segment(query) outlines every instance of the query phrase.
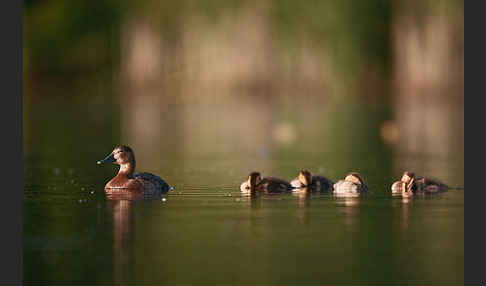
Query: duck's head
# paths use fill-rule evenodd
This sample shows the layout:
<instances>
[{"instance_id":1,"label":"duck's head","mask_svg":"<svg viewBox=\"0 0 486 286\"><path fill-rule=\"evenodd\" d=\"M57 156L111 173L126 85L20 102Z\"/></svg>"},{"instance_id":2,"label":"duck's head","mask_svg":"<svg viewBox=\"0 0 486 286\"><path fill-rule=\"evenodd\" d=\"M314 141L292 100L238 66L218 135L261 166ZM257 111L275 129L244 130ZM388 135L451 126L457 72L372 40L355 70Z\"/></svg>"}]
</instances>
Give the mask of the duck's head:
<instances>
[{"instance_id":1,"label":"duck's head","mask_svg":"<svg viewBox=\"0 0 486 286\"><path fill-rule=\"evenodd\" d=\"M299 174L298 179L302 185L307 186L308 186L312 184L312 175L308 170L302 169Z\"/></svg>"},{"instance_id":2,"label":"duck's head","mask_svg":"<svg viewBox=\"0 0 486 286\"><path fill-rule=\"evenodd\" d=\"M255 189L254 188L261 180L261 176L259 172L251 172L248 178L248 184L251 189Z\"/></svg>"},{"instance_id":3,"label":"duck's head","mask_svg":"<svg viewBox=\"0 0 486 286\"><path fill-rule=\"evenodd\" d=\"M352 172L354 173L350 173L345 177L345 181L349 181L354 183L360 185L364 186L364 182L362 178L359 173L358 173Z\"/></svg>"},{"instance_id":4,"label":"duck's head","mask_svg":"<svg viewBox=\"0 0 486 286\"><path fill-rule=\"evenodd\" d=\"M105 158L102 160L97 162L97 164L113 163L116 164L121 165L125 165L130 163L133 164L135 163L135 159L134 154L131 148L127 146L123 145L119 145Z\"/></svg>"}]
</instances>

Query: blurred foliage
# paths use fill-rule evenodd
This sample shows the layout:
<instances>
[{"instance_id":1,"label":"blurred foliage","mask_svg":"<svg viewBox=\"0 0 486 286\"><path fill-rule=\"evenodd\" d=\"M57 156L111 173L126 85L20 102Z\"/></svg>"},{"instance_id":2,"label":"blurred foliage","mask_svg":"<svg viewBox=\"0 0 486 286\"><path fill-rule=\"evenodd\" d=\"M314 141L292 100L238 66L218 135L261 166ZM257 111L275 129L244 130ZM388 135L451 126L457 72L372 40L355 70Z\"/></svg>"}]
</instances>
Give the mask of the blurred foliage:
<instances>
[{"instance_id":1,"label":"blurred foliage","mask_svg":"<svg viewBox=\"0 0 486 286\"><path fill-rule=\"evenodd\" d=\"M342 1L321 1L317 0L307 1L275 0L275 10L277 26L279 32L286 43L285 46L293 46L299 42L302 34L322 49L329 49L335 61L334 70L348 72L356 70L361 65L372 62L378 63L384 68L388 60L388 38L390 22L390 2L385 0L359 1L346 0Z\"/></svg>"},{"instance_id":2,"label":"blurred foliage","mask_svg":"<svg viewBox=\"0 0 486 286\"><path fill-rule=\"evenodd\" d=\"M259 5L257 1L219 0L197 1L193 0L173 1L127 1L101 0L96 2L51 0L43 1L25 0L24 5L24 42L27 71L31 70L52 73L73 70L81 71L97 69L118 63L120 50L120 31L124 19L141 14L147 14L152 24L161 25L163 36L170 40L175 40L182 24L188 15L196 14L204 16L215 23L220 16L226 13L236 12L244 5ZM330 48L337 59L338 67L345 69L353 69L364 61L377 61L385 64L388 54L388 33L390 8L389 1L384 0L362 1L304 1L274 0L264 4L271 12L271 18L284 46L290 48L297 46L304 36L321 47Z\"/></svg>"},{"instance_id":3,"label":"blurred foliage","mask_svg":"<svg viewBox=\"0 0 486 286\"><path fill-rule=\"evenodd\" d=\"M463 15L464 1L460 0L397 1L383 0L311 0L307 1L277 0L260 1L252 0L191 0L169 1L144 0L140 1L114 0L85 1L79 0L68 1L56 0L24 0L24 75L61 75L65 76L85 72L90 73L103 71L115 75L121 60L122 32L127 21L139 17L156 26L167 44L176 44L192 16L204 17L206 24L222 24L218 20L225 16L237 15L249 7L255 13L264 13L267 18L271 36L280 50L290 55L297 55L301 47L307 46L331 59L331 70L339 75L335 80L353 79L342 86L352 86L354 80L370 70L379 73L380 77L386 79L391 71L391 55L390 34L396 17L403 15L413 15L419 24L424 15L430 15L443 10Z\"/></svg>"},{"instance_id":4,"label":"blurred foliage","mask_svg":"<svg viewBox=\"0 0 486 286\"><path fill-rule=\"evenodd\" d=\"M64 1L60 0L38 1L24 1L24 14L23 18L24 26L24 68L28 71L39 71L45 73L62 73L85 70L90 71L110 66L115 63L118 57L119 29L121 21L122 1L107 0L93 1Z\"/></svg>"}]
</instances>

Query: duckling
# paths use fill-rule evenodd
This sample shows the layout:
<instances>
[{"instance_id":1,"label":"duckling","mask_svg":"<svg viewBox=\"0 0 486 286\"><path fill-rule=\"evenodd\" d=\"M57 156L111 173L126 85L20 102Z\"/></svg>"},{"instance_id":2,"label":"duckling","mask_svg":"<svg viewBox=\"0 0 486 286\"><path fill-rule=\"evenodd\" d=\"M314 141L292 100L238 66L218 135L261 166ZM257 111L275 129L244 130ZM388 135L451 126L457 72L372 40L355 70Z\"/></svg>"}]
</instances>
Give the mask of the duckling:
<instances>
[{"instance_id":1,"label":"duckling","mask_svg":"<svg viewBox=\"0 0 486 286\"><path fill-rule=\"evenodd\" d=\"M259 172L253 172L249 174L248 180L241 184L240 189L242 193L249 193L253 195L257 193L281 193L289 191L294 188L286 181L282 179L273 177L265 177L262 179Z\"/></svg>"},{"instance_id":2,"label":"duckling","mask_svg":"<svg viewBox=\"0 0 486 286\"><path fill-rule=\"evenodd\" d=\"M247 181L243 182L240 186L240 191L243 193L247 193L251 192L252 189L256 190L257 183L261 181L261 177L260 173L256 172L251 172L253 173L250 173Z\"/></svg>"},{"instance_id":3,"label":"duckling","mask_svg":"<svg viewBox=\"0 0 486 286\"><path fill-rule=\"evenodd\" d=\"M403 176L402 176L401 180L394 182L391 187L392 193L393 194L401 194L403 198L404 197L409 197L413 196L413 191L416 190L415 175L414 173L408 172L404 172Z\"/></svg>"},{"instance_id":4,"label":"duckling","mask_svg":"<svg viewBox=\"0 0 486 286\"><path fill-rule=\"evenodd\" d=\"M367 192L367 187L359 174L352 172L354 173L349 173L345 178L344 180L340 180L336 183L334 185L334 193L337 194L357 194L365 192Z\"/></svg>"},{"instance_id":5,"label":"duckling","mask_svg":"<svg viewBox=\"0 0 486 286\"><path fill-rule=\"evenodd\" d=\"M135 167L135 158L134 153L130 147L124 145L120 145L115 147L113 151L104 159L97 162L98 165L108 163L112 163L120 165L118 174L105 185L105 192L108 194L133 193L148 195L161 195L173 189L162 178L150 173L134 173Z\"/></svg>"},{"instance_id":6,"label":"duckling","mask_svg":"<svg viewBox=\"0 0 486 286\"><path fill-rule=\"evenodd\" d=\"M413 183L415 180L415 174L411 172L405 171L400 180L393 183L391 187L392 193L393 194L401 194L409 188L411 192L414 189L416 189L414 184Z\"/></svg>"},{"instance_id":7,"label":"duckling","mask_svg":"<svg viewBox=\"0 0 486 286\"><path fill-rule=\"evenodd\" d=\"M415 174L412 172L406 171L402 176L401 180L394 183L391 188L393 193L402 193L403 188L400 182L403 182L406 186L407 191L411 193L421 193L428 194L442 192L451 189L464 189L461 187L451 187L439 181L439 180L426 177L415 177Z\"/></svg>"},{"instance_id":8,"label":"duckling","mask_svg":"<svg viewBox=\"0 0 486 286\"><path fill-rule=\"evenodd\" d=\"M298 177L291 181L290 183L293 187L298 189L303 188L307 188L312 191L316 191L323 192L332 191L334 183L330 180L322 176L318 176L314 175L314 177L308 170L302 169L299 173Z\"/></svg>"}]
</instances>

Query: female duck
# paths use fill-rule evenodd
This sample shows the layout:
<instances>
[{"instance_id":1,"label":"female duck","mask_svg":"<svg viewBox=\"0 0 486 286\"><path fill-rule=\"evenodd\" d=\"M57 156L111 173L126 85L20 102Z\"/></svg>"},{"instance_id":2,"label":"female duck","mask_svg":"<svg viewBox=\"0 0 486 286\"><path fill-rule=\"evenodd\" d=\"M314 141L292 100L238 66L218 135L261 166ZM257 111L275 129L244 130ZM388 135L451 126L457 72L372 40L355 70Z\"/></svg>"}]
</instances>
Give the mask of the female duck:
<instances>
[{"instance_id":1,"label":"female duck","mask_svg":"<svg viewBox=\"0 0 486 286\"><path fill-rule=\"evenodd\" d=\"M243 182L240 187L242 193L249 193L253 195L257 193L281 193L289 191L294 188L286 181L278 178L272 177L265 177L262 179L259 172L252 172L249 176L247 181Z\"/></svg>"},{"instance_id":2,"label":"female duck","mask_svg":"<svg viewBox=\"0 0 486 286\"><path fill-rule=\"evenodd\" d=\"M367 192L367 187L364 182L360 175L357 173L349 173L345 178L344 180L340 180L336 183L334 185L334 193L337 194L357 194L365 192Z\"/></svg>"},{"instance_id":3,"label":"female duck","mask_svg":"<svg viewBox=\"0 0 486 286\"><path fill-rule=\"evenodd\" d=\"M318 176L314 175L314 177L308 170L302 169L297 177L289 183L295 188L307 188L311 191L325 192L332 191L334 183L330 180L322 176Z\"/></svg>"},{"instance_id":4,"label":"female duck","mask_svg":"<svg viewBox=\"0 0 486 286\"><path fill-rule=\"evenodd\" d=\"M150 173L134 173L135 167L135 157L131 148L127 146L121 145L114 148L116 149L103 160L97 162L97 164L112 163L120 165L119 173L105 185L105 192L108 194L112 194L135 193L147 195L160 195L166 193L172 189L164 180L157 176Z\"/></svg>"}]
</instances>

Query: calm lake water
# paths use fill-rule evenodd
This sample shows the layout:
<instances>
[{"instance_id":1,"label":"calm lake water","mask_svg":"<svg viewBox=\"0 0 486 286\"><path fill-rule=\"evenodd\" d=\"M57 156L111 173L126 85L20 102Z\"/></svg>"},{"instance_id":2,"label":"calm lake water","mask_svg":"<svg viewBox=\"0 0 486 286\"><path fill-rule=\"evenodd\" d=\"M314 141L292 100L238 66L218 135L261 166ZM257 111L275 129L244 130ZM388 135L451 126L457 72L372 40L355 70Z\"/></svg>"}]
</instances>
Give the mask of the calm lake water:
<instances>
[{"instance_id":1,"label":"calm lake water","mask_svg":"<svg viewBox=\"0 0 486 286\"><path fill-rule=\"evenodd\" d=\"M393 118L394 109L384 104L305 102L254 103L255 99L220 100L210 103L160 103L149 98L132 100L138 104L127 104L129 97L114 101L105 96L45 97L33 96L24 98L23 219L24 245L24 285L360 285L462 285L464 281L464 190L452 190L437 196L414 198L408 201L390 195L390 185L406 169L438 178L450 185L464 186L464 175L462 107L438 107L435 118L447 118L434 134L422 134L416 144L424 152L407 150L402 137L390 144L381 136L383 123ZM351 171L360 171L371 190L366 196L353 199L337 198L330 195L302 196L291 194L250 199L239 194L239 186L253 170L291 180L302 167L337 181ZM140 201L107 200L102 187L117 171L116 166L97 166L96 161L105 157L118 143L133 146L137 160L137 170L156 173L177 189L162 200Z\"/></svg>"}]
</instances>

